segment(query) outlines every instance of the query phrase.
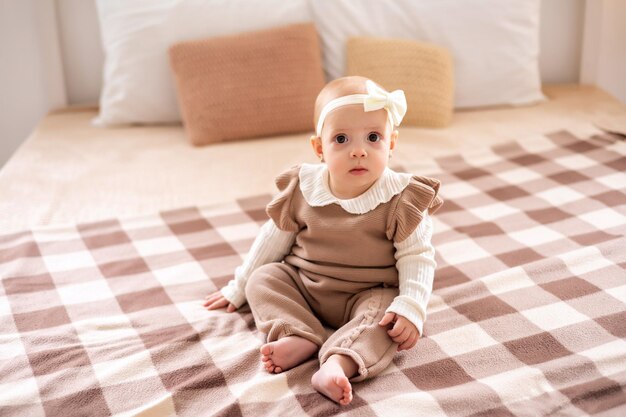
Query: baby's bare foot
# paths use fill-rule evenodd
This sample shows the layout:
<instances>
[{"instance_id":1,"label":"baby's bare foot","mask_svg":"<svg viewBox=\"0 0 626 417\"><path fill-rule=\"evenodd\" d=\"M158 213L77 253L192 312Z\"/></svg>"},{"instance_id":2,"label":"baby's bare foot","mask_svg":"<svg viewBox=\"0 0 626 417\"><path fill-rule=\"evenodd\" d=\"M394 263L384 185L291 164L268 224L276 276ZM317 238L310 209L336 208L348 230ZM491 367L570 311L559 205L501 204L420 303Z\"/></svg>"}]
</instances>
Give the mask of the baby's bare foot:
<instances>
[{"instance_id":1,"label":"baby's bare foot","mask_svg":"<svg viewBox=\"0 0 626 417\"><path fill-rule=\"evenodd\" d=\"M279 373L287 370L302 363L318 350L318 346L313 342L307 339L297 336L288 336L262 346L260 350L264 364L266 370L271 373Z\"/></svg>"},{"instance_id":2,"label":"baby's bare foot","mask_svg":"<svg viewBox=\"0 0 626 417\"><path fill-rule=\"evenodd\" d=\"M346 405L350 403L353 398L351 385L342 368L337 362L329 360L314 374L311 381L314 388L321 393L341 405Z\"/></svg>"}]
</instances>

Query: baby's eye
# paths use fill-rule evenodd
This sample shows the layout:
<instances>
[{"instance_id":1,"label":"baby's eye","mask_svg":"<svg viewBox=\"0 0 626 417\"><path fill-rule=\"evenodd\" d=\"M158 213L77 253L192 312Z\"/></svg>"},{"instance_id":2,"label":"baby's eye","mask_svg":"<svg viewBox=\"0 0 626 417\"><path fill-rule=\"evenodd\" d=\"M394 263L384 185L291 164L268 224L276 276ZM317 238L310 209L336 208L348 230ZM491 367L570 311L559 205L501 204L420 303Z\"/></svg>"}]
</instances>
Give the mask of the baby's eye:
<instances>
[{"instance_id":1,"label":"baby's eye","mask_svg":"<svg viewBox=\"0 0 626 417\"><path fill-rule=\"evenodd\" d=\"M368 135L368 141L373 142L377 142L382 139L380 135L377 133L373 132Z\"/></svg>"},{"instance_id":2,"label":"baby's eye","mask_svg":"<svg viewBox=\"0 0 626 417\"><path fill-rule=\"evenodd\" d=\"M340 134L335 137L335 142L340 143L338 144L342 144L346 142L347 142L348 139L346 135L342 134Z\"/></svg>"}]
</instances>

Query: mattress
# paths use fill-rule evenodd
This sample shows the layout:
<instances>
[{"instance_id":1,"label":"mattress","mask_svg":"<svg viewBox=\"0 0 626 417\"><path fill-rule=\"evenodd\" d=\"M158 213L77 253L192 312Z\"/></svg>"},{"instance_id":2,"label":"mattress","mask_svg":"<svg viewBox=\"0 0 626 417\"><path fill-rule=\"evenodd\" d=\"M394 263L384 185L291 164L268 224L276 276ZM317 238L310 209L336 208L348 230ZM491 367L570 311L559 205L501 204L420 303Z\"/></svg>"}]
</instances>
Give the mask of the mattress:
<instances>
[{"instance_id":1,"label":"mattress","mask_svg":"<svg viewBox=\"0 0 626 417\"><path fill-rule=\"evenodd\" d=\"M309 143L307 133L227 143L195 148L189 144L180 125L104 129L92 126L91 122L98 112L93 108L70 108L56 111L46 116L35 130L0 171L0 231L15 231L38 225L94 221L112 217L139 215L186 206L222 203L257 193L271 193L276 191L273 179L282 170L302 162L317 162ZM544 92L550 100L533 106L485 109L455 112L451 126L444 129L426 129L401 127L397 150L393 160L400 164L417 161L427 168L432 157L461 150L493 145L513 139L522 139L562 129L582 137L601 132L597 124L621 127L626 133L626 107L603 90L591 86L559 85L545 87Z\"/></svg>"},{"instance_id":2,"label":"mattress","mask_svg":"<svg viewBox=\"0 0 626 417\"><path fill-rule=\"evenodd\" d=\"M403 128L392 168L441 179L444 206L433 216L437 269L423 334L413 349L398 353L389 367L377 377L354 385L354 401L344 408L315 392L309 381L319 365L316 356L279 375L265 373L258 354L265 337L256 329L248 306L233 313L203 309L203 297L227 284L267 218L264 208L276 191L273 180L277 172L300 162L315 162L305 134L261 139L197 148L187 145L180 125L101 130L90 125L94 109L69 109L49 114L0 173L3 230L0 235L0 414L15 416L61 415L122 416L270 415L431 416L510 415L618 416L626 414L626 147L623 136L605 130L619 130L625 107L599 89L573 86L545 88L552 100L533 107L488 109L456 113L452 127L440 130Z\"/></svg>"}]
</instances>

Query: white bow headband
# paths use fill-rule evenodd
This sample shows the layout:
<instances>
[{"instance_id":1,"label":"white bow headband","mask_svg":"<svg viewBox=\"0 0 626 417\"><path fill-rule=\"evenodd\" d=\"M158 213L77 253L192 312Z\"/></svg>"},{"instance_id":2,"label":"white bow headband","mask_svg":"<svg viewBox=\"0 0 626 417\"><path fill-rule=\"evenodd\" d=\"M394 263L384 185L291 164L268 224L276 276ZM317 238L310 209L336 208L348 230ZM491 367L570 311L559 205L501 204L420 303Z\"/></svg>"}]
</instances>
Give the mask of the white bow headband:
<instances>
[{"instance_id":1,"label":"white bow headband","mask_svg":"<svg viewBox=\"0 0 626 417\"><path fill-rule=\"evenodd\" d=\"M390 93L379 87L372 80L367 80L366 83L367 94L357 94L339 97L326 104L322 110L317 123L316 132L317 136L321 136L321 133L325 118L329 113L339 107L352 104L358 104L363 103L365 112L378 110L383 108L387 111L392 127L399 126L407 110L407 105L405 96L403 90L396 90Z\"/></svg>"}]
</instances>

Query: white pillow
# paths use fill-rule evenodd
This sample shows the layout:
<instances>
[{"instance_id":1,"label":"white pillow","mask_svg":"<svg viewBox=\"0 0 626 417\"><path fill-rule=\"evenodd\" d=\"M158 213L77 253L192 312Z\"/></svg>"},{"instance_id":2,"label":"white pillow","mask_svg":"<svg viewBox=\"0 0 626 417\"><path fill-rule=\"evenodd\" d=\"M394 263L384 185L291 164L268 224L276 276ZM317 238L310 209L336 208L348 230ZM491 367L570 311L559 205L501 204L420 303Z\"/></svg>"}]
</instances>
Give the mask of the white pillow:
<instances>
[{"instance_id":1,"label":"white pillow","mask_svg":"<svg viewBox=\"0 0 626 417\"><path fill-rule=\"evenodd\" d=\"M167 53L168 47L179 41L243 32L302 22L311 22L308 0L264 0L260 1L240 0L96 0L105 55L104 77L100 100L100 113L93 123L100 126L179 122L181 119Z\"/></svg>"},{"instance_id":2,"label":"white pillow","mask_svg":"<svg viewBox=\"0 0 626 417\"><path fill-rule=\"evenodd\" d=\"M381 1L361 0L311 0L313 17L321 38L326 75L329 80L345 75L346 55L346 40L353 36L369 36L420 40L430 42L447 48L453 54L455 79L455 108L507 104L515 105L532 103L546 99L541 92L538 60L539 56L539 32L540 0L517 0L513 1L491 0L398 0Z\"/></svg>"}]
</instances>

